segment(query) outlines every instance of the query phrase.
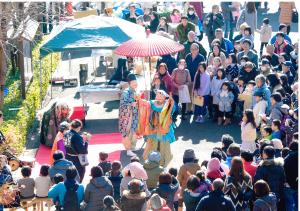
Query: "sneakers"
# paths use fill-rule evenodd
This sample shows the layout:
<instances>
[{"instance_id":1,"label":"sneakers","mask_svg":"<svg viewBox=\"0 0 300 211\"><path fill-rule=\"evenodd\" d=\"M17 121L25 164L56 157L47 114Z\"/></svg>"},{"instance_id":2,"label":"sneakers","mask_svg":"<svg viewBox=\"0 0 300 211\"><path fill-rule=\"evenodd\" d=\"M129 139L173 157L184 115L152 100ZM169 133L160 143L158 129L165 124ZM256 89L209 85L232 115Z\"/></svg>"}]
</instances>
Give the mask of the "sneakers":
<instances>
[{"instance_id":1,"label":"sneakers","mask_svg":"<svg viewBox=\"0 0 300 211\"><path fill-rule=\"evenodd\" d=\"M130 150L127 150L127 156L133 157L137 155L136 154Z\"/></svg>"},{"instance_id":2,"label":"sneakers","mask_svg":"<svg viewBox=\"0 0 300 211\"><path fill-rule=\"evenodd\" d=\"M199 115L195 121L197 123L203 123L204 121L203 115L202 117L200 114L200 117Z\"/></svg>"}]
</instances>

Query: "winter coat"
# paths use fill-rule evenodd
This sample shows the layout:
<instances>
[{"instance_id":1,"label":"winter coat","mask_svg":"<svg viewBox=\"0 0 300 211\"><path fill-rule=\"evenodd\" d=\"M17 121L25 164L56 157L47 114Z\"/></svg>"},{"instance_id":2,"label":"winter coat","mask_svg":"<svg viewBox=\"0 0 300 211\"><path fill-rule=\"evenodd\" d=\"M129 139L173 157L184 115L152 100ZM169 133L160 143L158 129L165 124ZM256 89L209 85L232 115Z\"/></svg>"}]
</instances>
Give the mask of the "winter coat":
<instances>
[{"instance_id":1,"label":"winter coat","mask_svg":"<svg viewBox=\"0 0 300 211\"><path fill-rule=\"evenodd\" d=\"M232 92L230 91L228 91L227 95L223 96L222 95L222 91L217 95L217 99L219 102L219 110L222 112L231 112L232 110L232 105L234 98L234 96Z\"/></svg>"},{"instance_id":2,"label":"winter coat","mask_svg":"<svg viewBox=\"0 0 300 211\"><path fill-rule=\"evenodd\" d=\"M147 160L144 164L143 166L146 171L148 176L148 180L146 180L147 186L149 189L153 189L157 187L157 184L160 173L164 172L163 171L163 167L158 163L150 161Z\"/></svg>"},{"instance_id":3,"label":"winter coat","mask_svg":"<svg viewBox=\"0 0 300 211\"><path fill-rule=\"evenodd\" d=\"M187 66L186 68L188 69L191 77L191 80L193 83L195 75L198 69L198 66L200 62L204 62L205 61L204 57L200 54L199 54L194 58L193 58L191 53L187 54L187 55L185 59Z\"/></svg>"},{"instance_id":4,"label":"winter coat","mask_svg":"<svg viewBox=\"0 0 300 211\"><path fill-rule=\"evenodd\" d=\"M120 209L123 211L145 211L146 201L146 193L144 192L142 192L134 194L130 193L130 191L125 190L122 197L121 196Z\"/></svg>"},{"instance_id":5,"label":"winter coat","mask_svg":"<svg viewBox=\"0 0 300 211\"><path fill-rule=\"evenodd\" d=\"M271 99L270 101L271 92L267 86L266 83L264 84L260 87L255 86L253 90L253 94L254 93L258 91L262 92L263 94L263 101L264 99L267 103L266 113L269 113L271 109ZM253 105L253 107L256 103L254 95L252 99Z\"/></svg>"},{"instance_id":6,"label":"winter coat","mask_svg":"<svg viewBox=\"0 0 300 211\"><path fill-rule=\"evenodd\" d=\"M257 126L258 127L261 123L261 119L262 121L261 115L267 114L266 113L266 109L268 105L268 103L264 100L262 100L255 104L255 105L253 109L254 119L255 117L255 122Z\"/></svg>"},{"instance_id":7,"label":"winter coat","mask_svg":"<svg viewBox=\"0 0 300 211\"><path fill-rule=\"evenodd\" d=\"M87 184L85 191L84 200L87 205L85 209L85 211L101 211L104 207L103 203L103 199L106 195L110 195L113 196L113 187L110 181L107 177L103 176L91 179L89 184Z\"/></svg>"},{"instance_id":8,"label":"winter coat","mask_svg":"<svg viewBox=\"0 0 300 211\"><path fill-rule=\"evenodd\" d=\"M197 206L195 211L235 211L235 209L234 205L232 201L229 197L225 196L222 190L216 190L211 192L206 196L205 196L202 198Z\"/></svg>"},{"instance_id":9,"label":"winter coat","mask_svg":"<svg viewBox=\"0 0 300 211\"><path fill-rule=\"evenodd\" d=\"M276 211L277 209L277 199L274 193L269 193L269 194L263 197L259 198L254 202L253 211Z\"/></svg>"},{"instance_id":10,"label":"winter coat","mask_svg":"<svg viewBox=\"0 0 300 211\"><path fill-rule=\"evenodd\" d=\"M221 48L224 52L227 57L230 53L233 53L234 49L233 43L227 38L221 38L220 42L221 44L220 46Z\"/></svg>"},{"instance_id":11,"label":"winter coat","mask_svg":"<svg viewBox=\"0 0 300 211\"><path fill-rule=\"evenodd\" d=\"M52 181L53 181L54 176L59 173L60 174L64 177L64 181L66 178L66 172L69 167L74 167L73 163L72 162L65 159L61 159L56 161L55 161L53 165L49 168L49 175ZM80 181L79 174L77 174L76 180L79 181Z\"/></svg>"},{"instance_id":12,"label":"winter coat","mask_svg":"<svg viewBox=\"0 0 300 211\"><path fill-rule=\"evenodd\" d=\"M291 25L292 19L292 11L295 7L295 3L293 2L280 2L279 4L280 12L279 19L279 23L290 25Z\"/></svg>"},{"instance_id":13,"label":"winter coat","mask_svg":"<svg viewBox=\"0 0 300 211\"><path fill-rule=\"evenodd\" d=\"M255 77L259 74L257 70L255 69L257 68L253 68L250 72L245 71L245 69L243 66L240 72L240 76L243 77L245 83L246 85L249 81L254 80L255 80Z\"/></svg>"},{"instance_id":14,"label":"winter coat","mask_svg":"<svg viewBox=\"0 0 300 211\"><path fill-rule=\"evenodd\" d=\"M191 77L188 69L180 70L177 67L172 73L172 77L174 88L174 95L178 95L178 90L179 86L184 85L185 85L189 86L191 83Z\"/></svg>"},{"instance_id":15,"label":"winter coat","mask_svg":"<svg viewBox=\"0 0 300 211\"><path fill-rule=\"evenodd\" d=\"M286 180L289 185L292 189L297 190L298 188L298 152L294 151L290 151L288 155L284 160L284 168L286 176Z\"/></svg>"},{"instance_id":16,"label":"winter coat","mask_svg":"<svg viewBox=\"0 0 300 211\"><path fill-rule=\"evenodd\" d=\"M176 29L177 35L180 43L182 44L188 40L188 37L187 36L189 31L194 31L195 33L195 27L196 27L193 23L189 22L188 22L186 27L184 27L182 23L179 24Z\"/></svg>"},{"instance_id":17,"label":"winter coat","mask_svg":"<svg viewBox=\"0 0 300 211\"><path fill-rule=\"evenodd\" d=\"M207 14L204 21L204 25L206 28L206 32L207 36L212 38L215 37L215 30L218 28L222 28L224 24L224 19L222 13L220 12L216 14L211 13L213 12L211 12ZM215 15L216 17L216 19L214 21L213 16ZM207 25L206 22L206 21L208 21Z\"/></svg>"},{"instance_id":18,"label":"winter coat","mask_svg":"<svg viewBox=\"0 0 300 211\"><path fill-rule=\"evenodd\" d=\"M186 211L194 211L196 208L198 204L202 197L206 195L206 193L203 194L199 193L190 192L189 190L185 189L183 195L183 199L186 209Z\"/></svg>"},{"instance_id":19,"label":"winter coat","mask_svg":"<svg viewBox=\"0 0 300 211\"><path fill-rule=\"evenodd\" d=\"M185 187L186 189L187 181L190 175L195 175L197 171L201 169L199 164L197 163L189 162L182 165L179 170L178 175L177 177L181 187L184 191Z\"/></svg>"},{"instance_id":20,"label":"winter coat","mask_svg":"<svg viewBox=\"0 0 300 211\"><path fill-rule=\"evenodd\" d=\"M239 74L240 70L239 66L237 65L239 64L232 64L227 66L225 71L226 75L226 77L229 81L233 81L233 79L237 78Z\"/></svg>"},{"instance_id":21,"label":"winter coat","mask_svg":"<svg viewBox=\"0 0 300 211\"><path fill-rule=\"evenodd\" d=\"M204 96L209 95L210 91L210 82L211 84L210 76L207 71L201 74L198 70L197 73L196 73L193 85L194 94L196 94L198 96ZM198 89L195 89L196 81L199 73L200 75L200 85Z\"/></svg>"},{"instance_id":22,"label":"winter coat","mask_svg":"<svg viewBox=\"0 0 300 211\"><path fill-rule=\"evenodd\" d=\"M251 28L251 31L254 32L257 28L257 11L256 11L252 13L248 13L247 9L245 9L241 11L241 14L237 22L237 29L239 30L241 23L242 25L245 21Z\"/></svg>"},{"instance_id":23,"label":"winter coat","mask_svg":"<svg viewBox=\"0 0 300 211\"><path fill-rule=\"evenodd\" d=\"M263 43L268 43L271 38L272 34L272 26L268 25L262 25L260 31L259 30L260 36L260 42Z\"/></svg>"},{"instance_id":24,"label":"winter coat","mask_svg":"<svg viewBox=\"0 0 300 211\"><path fill-rule=\"evenodd\" d=\"M120 171L117 175L113 176L112 173L113 172L108 172L106 175L111 182L113 186L114 191L113 189L114 196L113 194L115 201L118 201L120 198L121 197L120 192L120 187L121 181L123 177L122 173Z\"/></svg>"},{"instance_id":25,"label":"winter coat","mask_svg":"<svg viewBox=\"0 0 300 211\"><path fill-rule=\"evenodd\" d=\"M166 203L171 210L174 210L174 199L175 195L178 190L179 186L179 183L178 183L174 185L172 184L159 184L152 192L152 193L156 193L162 198L166 200Z\"/></svg>"},{"instance_id":26,"label":"winter coat","mask_svg":"<svg viewBox=\"0 0 300 211\"><path fill-rule=\"evenodd\" d=\"M230 197L233 202L234 206L235 206L236 210L241 210L248 207L248 201L245 201L243 198L243 192L249 191L249 189L252 189L252 183L251 176L248 174L246 174L242 181L237 183L233 180L235 180L233 176L230 176L228 175L225 181L224 190L224 194Z\"/></svg>"},{"instance_id":27,"label":"winter coat","mask_svg":"<svg viewBox=\"0 0 300 211\"><path fill-rule=\"evenodd\" d=\"M282 198L283 194L283 190L285 181L285 174L283 166L283 159L281 158L277 158L275 159L268 159L261 161L257 169L254 179L254 183L259 180L262 179L266 181L270 187L271 191L275 193L278 198Z\"/></svg>"},{"instance_id":28,"label":"winter coat","mask_svg":"<svg viewBox=\"0 0 300 211\"><path fill-rule=\"evenodd\" d=\"M62 207L64 204L64 198L67 191L65 184L65 182L61 182L53 186L50 189L48 193L48 197L54 199L55 201L58 197L59 200L59 203ZM84 196L84 186L81 184L77 184L78 186L78 188L76 192L77 194L78 203L80 204L83 200Z\"/></svg>"},{"instance_id":29,"label":"winter coat","mask_svg":"<svg viewBox=\"0 0 300 211\"><path fill-rule=\"evenodd\" d=\"M280 107L284 104L282 102L278 102L280 103L277 103L273 106L272 107L271 112L269 116L269 118L267 118L267 122L270 126L273 120L277 119L281 121L283 117L283 115L288 113L287 109L283 108Z\"/></svg>"},{"instance_id":30,"label":"winter coat","mask_svg":"<svg viewBox=\"0 0 300 211\"><path fill-rule=\"evenodd\" d=\"M249 162L243 161L245 171L252 177L250 178L254 178L257 168L257 165L255 163L251 162Z\"/></svg>"},{"instance_id":31,"label":"winter coat","mask_svg":"<svg viewBox=\"0 0 300 211\"><path fill-rule=\"evenodd\" d=\"M160 75L162 74L157 73L159 77L160 77L164 84L166 90L164 90L168 93L173 92L174 87L173 84L172 78L170 74L168 73L170 72L166 72L165 75Z\"/></svg>"},{"instance_id":32,"label":"winter coat","mask_svg":"<svg viewBox=\"0 0 300 211\"><path fill-rule=\"evenodd\" d=\"M218 105L219 104L219 100L218 96L221 91L221 87L224 82L227 81L227 78L221 79L222 80L217 79L217 76L214 76L210 84L210 94L213 98L213 103L214 105Z\"/></svg>"},{"instance_id":33,"label":"winter coat","mask_svg":"<svg viewBox=\"0 0 300 211\"><path fill-rule=\"evenodd\" d=\"M246 89L243 91L244 92L238 95L238 100L243 101L244 103L244 107L243 105L244 112L247 109L251 109L252 107L253 95L253 91L251 91L247 89Z\"/></svg>"},{"instance_id":34,"label":"winter coat","mask_svg":"<svg viewBox=\"0 0 300 211\"><path fill-rule=\"evenodd\" d=\"M195 13L192 15L187 14L188 20L188 21L192 23L197 27L199 23L199 18Z\"/></svg>"},{"instance_id":35,"label":"winter coat","mask_svg":"<svg viewBox=\"0 0 300 211\"><path fill-rule=\"evenodd\" d=\"M242 138L241 150L248 151L252 152L252 153L256 150L256 146L255 141L257 137L256 130L256 129L250 122L246 124L247 123L242 122L241 127L241 140Z\"/></svg>"}]
</instances>

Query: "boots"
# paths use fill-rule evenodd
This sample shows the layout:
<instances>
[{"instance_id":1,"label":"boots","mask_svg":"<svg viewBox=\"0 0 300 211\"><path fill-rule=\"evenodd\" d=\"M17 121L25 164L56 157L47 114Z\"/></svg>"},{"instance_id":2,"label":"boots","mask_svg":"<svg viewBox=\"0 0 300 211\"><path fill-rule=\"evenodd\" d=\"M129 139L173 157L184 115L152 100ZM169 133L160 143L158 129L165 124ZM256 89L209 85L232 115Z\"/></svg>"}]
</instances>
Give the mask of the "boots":
<instances>
[{"instance_id":1,"label":"boots","mask_svg":"<svg viewBox=\"0 0 300 211\"><path fill-rule=\"evenodd\" d=\"M218 125L222 125L223 119L222 117L218 117Z\"/></svg>"},{"instance_id":2,"label":"boots","mask_svg":"<svg viewBox=\"0 0 300 211\"><path fill-rule=\"evenodd\" d=\"M225 126L231 124L231 119L230 118L226 118L224 124L223 125Z\"/></svg>"}]
</instances>

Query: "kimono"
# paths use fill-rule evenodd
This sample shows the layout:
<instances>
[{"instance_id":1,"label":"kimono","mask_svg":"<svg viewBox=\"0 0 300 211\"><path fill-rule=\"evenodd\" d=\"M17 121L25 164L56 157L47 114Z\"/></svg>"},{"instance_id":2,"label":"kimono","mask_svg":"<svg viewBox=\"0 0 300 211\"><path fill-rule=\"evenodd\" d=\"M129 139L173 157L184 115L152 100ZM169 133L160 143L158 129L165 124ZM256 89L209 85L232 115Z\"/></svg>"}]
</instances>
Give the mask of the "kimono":
<instances>
[{"instance_id":1,"label":"kimono","mask_svg":"<svg viewBox=\"0 0 300 211\"><path fill-rule=\"evenodd\" d=\"M159 107L156 105L154 100L152 101L139 100L139 119L138 134L143 134L147 140L147 144L145 148L143 156L146 161L148 155L151 151L156 150L160 152L161 156L160 165L166 167L172 159L171 149L170 148L170 144L175 141L174 128L174 124L172 121L172 115L176 108L175 108L173 99L168 99L163 106Z\"/></svg>"},{"instance_id":2,"label":"kimono","mask_svg":"<svg viewBox=\"0 0 300 211\"><path fill-rule=\"evenodd\" d=\"M131 88L129 87L122 93L120 101L119 116L119 130L122 135L123 139L123 143L126 149L133 149L135 146L135 139L134 135L136 131L138 124L138 111L137 107L133 107L132 104L135 100L136 95L135 91Z\"/></svg>"}]
</instances>

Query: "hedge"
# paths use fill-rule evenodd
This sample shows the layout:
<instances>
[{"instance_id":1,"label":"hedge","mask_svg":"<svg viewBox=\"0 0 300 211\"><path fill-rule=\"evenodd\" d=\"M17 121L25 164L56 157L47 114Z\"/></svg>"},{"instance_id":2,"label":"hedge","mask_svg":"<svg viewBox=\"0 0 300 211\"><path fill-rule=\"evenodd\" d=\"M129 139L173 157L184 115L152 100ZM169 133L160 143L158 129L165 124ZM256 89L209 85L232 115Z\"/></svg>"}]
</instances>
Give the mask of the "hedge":
<instances>
[{"instance_id":1,"label":"hedge","mask_svg":"<svg viewBox=\"0 0 300 211\"><path fill-rule=\"evenodd\" d=\"M6 85L9 89L9 93L4 99L4 107L3 111L4 115L4 122L1 126L1 130L6 137L10 146L15 149L18 154L23 150L25 145L27 136L31 129L36 118L36 111L40 108L41 102L40 91L40 87L39 50L40 47L46 39L44 36L43 39L37 43L33 49L32 53L33 71L33 78L27 90L26 97L27 98L23 100L21 97L20 86L20 80L19 75L15 76L9 73L7 78ZM42 100L46 95L49 84L51 69L51 54L42 59ZM52 53L52 72L56 69L60 59L60 55L57 53ZM15 111L10 111L9 108L21 108Z\"/></svg>"}]
</instances>

